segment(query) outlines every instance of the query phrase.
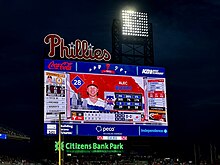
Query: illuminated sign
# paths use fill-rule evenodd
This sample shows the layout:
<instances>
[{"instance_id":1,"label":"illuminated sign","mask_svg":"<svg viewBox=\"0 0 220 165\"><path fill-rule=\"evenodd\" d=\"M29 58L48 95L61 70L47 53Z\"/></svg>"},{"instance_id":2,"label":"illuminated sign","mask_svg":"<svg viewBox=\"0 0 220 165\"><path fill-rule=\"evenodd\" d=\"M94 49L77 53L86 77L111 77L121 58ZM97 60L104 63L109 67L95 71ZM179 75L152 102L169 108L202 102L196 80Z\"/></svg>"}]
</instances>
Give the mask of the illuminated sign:
<instances>
[{"instance_id":1,"label":"illuminated sign","mask_svg":"<svg viewBox=\"0 0 220 165\"><path fill-rule=\"evenodd\" d=\"M0 134L0 139L7 139L7 135L5 134Z\"/></svg>"},{"instance_id":2,"label":"illuminated sign","mask_svg":"<svg viewBox=\"0 0 220 165\"><path fill-rule=\"evenodd\" d=\"M64 151L70 153L122 153L124 149L124 144L120 143L101 143L90 143L84 144L86 143L73 143L67 142L66 144L63 140L60 144L59 143L58 141L55 141L55 151L56 153L59 149L59 145L60 147L61 151Z\"/></svg>"},{"instance_id":3,"label":"illuminated sign","mask_svg":"<svg viewBox=\"0 0 220 165\"><path fill-rule=\"evenodd\" d=\"M100 60L109 61L111 58L111 54L105 49L102 50L98 48L96 49L92 49L95 47L90 43L89 45L88 41L84 40L80 40L78 39L74 41L76 42L71 42L68 46L64 44L64 39L59 36L60 35L54 34L48 34L44 39L44 43L47 44L49 44L50 48L48 55L48 56L52 58L53 57L56 55L56 49L59 49L60 53L60 58L75 59L94 60L102 61ZM71 66L66 65L69 67Z\"/></svg>"},{"instance_id":4,"label":"illuminated sign","mask_svg":"<svg viewBox=\"0 0 220 165\"><path fill-rule=\"evenodd\" d=\"M62 113L61 117L62 121L61 128L61 134L68 136L134 136L167 137L168 135L167 105L166 96L166 84L165 69L159 67L139 66L103 63L57 60L50 60L46 59L44 65L44 130L45 135L58 135L58 114Z\"/></svg>"},{"instance_id":5,"label":"illuminated sign","mask_svg":"<svg viewBox=\"0 0 220 165\"><path fill-rule=\"evenodd\" d=\"M144 37L148 37L148 14L146 13L141 12L137 12L130 10L122 10L122 34L124 35L133 36Z\"/></svg>"}]
</instances>

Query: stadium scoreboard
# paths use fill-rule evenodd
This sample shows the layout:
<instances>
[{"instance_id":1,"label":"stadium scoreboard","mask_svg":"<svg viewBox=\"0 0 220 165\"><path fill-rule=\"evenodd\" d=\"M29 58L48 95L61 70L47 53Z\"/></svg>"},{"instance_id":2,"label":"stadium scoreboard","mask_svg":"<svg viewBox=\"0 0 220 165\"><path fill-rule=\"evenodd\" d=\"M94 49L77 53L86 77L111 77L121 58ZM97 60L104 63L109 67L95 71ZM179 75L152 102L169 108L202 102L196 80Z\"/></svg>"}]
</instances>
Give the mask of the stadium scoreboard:
<instances>
[{"instance_id":1,"label":"stadium scoreboard","mask_svg":"<svg viewBox=\"0 0 220 165\"><path fill-rule=\"evenodd\" d=\"M168 136L167 106L166 97L166 88L165 69L160 67L139 66L89 62L70 61L60 60L50 60L48 59L44 61L44 130L45 135L58 135L58 117L61 112L62 125L61 126L61 134L66 135L73 136L77 135L82 136L151 136Z\"/></svg>"}]
</instances>

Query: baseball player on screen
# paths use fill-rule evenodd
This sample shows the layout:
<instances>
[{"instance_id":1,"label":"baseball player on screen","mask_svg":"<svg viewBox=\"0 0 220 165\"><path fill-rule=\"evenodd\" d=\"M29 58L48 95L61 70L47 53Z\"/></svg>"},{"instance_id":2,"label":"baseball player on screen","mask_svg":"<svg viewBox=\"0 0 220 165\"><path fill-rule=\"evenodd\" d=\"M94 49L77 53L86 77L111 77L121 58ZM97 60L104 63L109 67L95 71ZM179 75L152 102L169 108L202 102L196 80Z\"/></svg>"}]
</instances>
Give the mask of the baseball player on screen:
<instances>
[{"instance_id":1,"label":"baseball player on screen","mask_svg":"<svg viewBox=\"0 0 220 165\"><path fill-rule=\"evenodd\" d=\"M104 110L105 106L105 104L104 100L103 100L99 98L98 97L98 93L99 89L97 84L93 79L90 84L87 87L87 92L88 98L83 99L83 105L87 104L87 108L91 110Z\"/></svg>"}]
</instances>

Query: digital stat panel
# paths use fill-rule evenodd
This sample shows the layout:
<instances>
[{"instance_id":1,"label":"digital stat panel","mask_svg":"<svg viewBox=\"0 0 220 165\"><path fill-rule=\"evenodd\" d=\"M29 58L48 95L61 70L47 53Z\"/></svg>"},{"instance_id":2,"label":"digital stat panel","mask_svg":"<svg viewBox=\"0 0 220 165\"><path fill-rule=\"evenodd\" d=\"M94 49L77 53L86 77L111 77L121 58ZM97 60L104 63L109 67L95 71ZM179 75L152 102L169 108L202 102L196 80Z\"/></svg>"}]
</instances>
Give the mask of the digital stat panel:
<instances>
[{"instance_id":1,"label":"digital stat panel","mask_svg":"<svg viewBox=\"0 0 220 165\"><path fill-rule=\"evenodd\" d=\"M107 135L112 136L116 135L125 136L168 136L167 105L166 101L165 68L155 67L111 64L101 63L53 60L44 60L44 125L45 135L58 135L58 114L61 113L62 122L61 129L61 134L73 136L75 135L84 136L100 136Z\"/></svg>"}]
</instances>

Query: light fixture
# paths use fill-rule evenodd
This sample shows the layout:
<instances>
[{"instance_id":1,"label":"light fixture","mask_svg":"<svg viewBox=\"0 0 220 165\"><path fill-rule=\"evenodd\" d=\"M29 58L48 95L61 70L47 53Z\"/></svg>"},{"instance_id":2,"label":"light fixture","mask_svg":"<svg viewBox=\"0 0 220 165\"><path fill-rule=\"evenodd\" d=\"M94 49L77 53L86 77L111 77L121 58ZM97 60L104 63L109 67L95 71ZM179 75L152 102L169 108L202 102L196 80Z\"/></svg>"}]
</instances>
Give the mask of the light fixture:
<instances>
[{"instance_id":1,"label":"light fixture","mask_svg":"<svg viewBox=\"0 0 220 165\"><path fill-rule=\"evenodd\" d=\"M148 37L148 18L147 13L138 12L130 10L122 10L122 34L124 35L137 36Z\"/></svg>"}]
</instances>

